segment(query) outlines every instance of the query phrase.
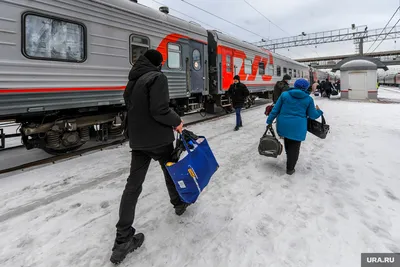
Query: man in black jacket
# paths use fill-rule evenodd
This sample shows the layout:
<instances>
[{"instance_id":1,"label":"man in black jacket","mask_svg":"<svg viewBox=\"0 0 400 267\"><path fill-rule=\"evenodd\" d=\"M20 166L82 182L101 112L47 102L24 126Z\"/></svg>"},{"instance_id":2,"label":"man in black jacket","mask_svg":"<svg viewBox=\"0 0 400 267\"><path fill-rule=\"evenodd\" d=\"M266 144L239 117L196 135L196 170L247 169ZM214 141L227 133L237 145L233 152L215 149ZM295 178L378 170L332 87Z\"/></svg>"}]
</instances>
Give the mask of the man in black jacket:
<instances>
[{"instance_id":1,"label":"man in black jacket","mask_svg":"<svg viewBox=\"0 0 400 267\"><path fill-rule=\"evenodd\" d=\"M327 78L324 84L324 90L326 93L326 95L329 99L332 91L332 84L329 80L328 78Z\"/></svg>"},{"instance_id":2,"label":"man in black jacket","mask_svg":"<svg viewBox=\"0 0 400 267\"><path fill-rule=\"evenodd\" d=\"M287 74L285 74L282 80L277 82L274 87L273 96L273 103L276 104L281 94L289 89L289 81L291 80L291 76Z\"/></svg>"},{"instance_id":3,"label":"man in black jacket","mask_svg":"<svg viewBox=\"0 0 400 267\"><path fill-rule=\"evenodd\" d=\"M234 77L234 82L230 87L228 91L228 95L231 97L232 101L233 108L235 109L236 113L236 124L235 131L239 130L240 129L238 128L243 126L241 116L241 109L243 108L246 98L249 94L249 90L247 89L246 85L240 82L240 78L237 74Z\"/></svg>"},{"instance_id":4,"label":"man in black jacket","mask_svg":"<svg viewBox=\"0 0 400 267\"><path fill-rule=\"evenodd\" d=\"M117 232L112 254L110 261L115 264L119 263L131 252L142 245L144 238L143 233L135 234L136 230L132 226L135 214L135 209L139 195L142 191L142 186L152 158L159 162L163 172L171 203L174 207L177 215L183 214L188 205L181 200L173 182L164 164L169 161L173 150L174 135L173 130L182 131L183 123L180 118L169 106L169 94L167 77L161 71L161 66L163 59L161 53L155 50L148 50L144 55L140 56L129 73L129 81L123 94L128 112L126 129L132 153L130 173L121 200L119 212L119 220L116 226Z\"/></svg>"}]
</instances>

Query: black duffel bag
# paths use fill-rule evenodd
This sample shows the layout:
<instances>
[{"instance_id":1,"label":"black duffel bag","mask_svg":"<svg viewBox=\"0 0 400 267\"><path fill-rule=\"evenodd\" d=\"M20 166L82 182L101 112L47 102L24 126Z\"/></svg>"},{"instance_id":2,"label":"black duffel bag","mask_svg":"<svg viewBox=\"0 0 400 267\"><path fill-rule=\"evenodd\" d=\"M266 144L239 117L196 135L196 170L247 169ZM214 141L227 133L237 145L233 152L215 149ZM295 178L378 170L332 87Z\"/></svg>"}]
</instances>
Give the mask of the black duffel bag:
<instances>
[{"instance_id":1,"label":"black duffel bag","mask_svg":"<svg viewBox=\"0 0 400 267\"><path fill-rule=\"evenodd\" d=\"M276 137L275 133L272 127L273 126L269 127L267 125L267 128L265 132L261 138L260 137L260 142L258 148L258 150L259 154L264 156L277 158L282 152L283 148L282 144L279 141ZM272 135L268 135L268 130L271 134Z\"/></svg>"},{"instance_id":2,"label":"black duffel bag","mask_svg":"<svg viewBox=\"0 0 400 267\"><path fill-rule=\"evenodd\" d=\"M321 115L322 121L323 122L319 122L315 120L308 118L307 125L307 131L318 137L322 139L325 139L330 129L330 126L326 124L326 123L325 119L323 115Z\"/></svg>"}]
</instances>

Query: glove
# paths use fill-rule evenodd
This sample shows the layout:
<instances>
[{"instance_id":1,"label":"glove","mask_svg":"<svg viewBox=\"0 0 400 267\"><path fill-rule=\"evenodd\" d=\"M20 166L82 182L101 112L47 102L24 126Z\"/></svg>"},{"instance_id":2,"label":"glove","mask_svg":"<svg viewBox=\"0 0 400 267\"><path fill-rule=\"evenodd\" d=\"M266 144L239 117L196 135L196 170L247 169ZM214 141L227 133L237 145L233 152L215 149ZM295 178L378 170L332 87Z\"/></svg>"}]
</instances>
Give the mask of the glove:
<instances>
[{"instance_id":1,"label":"glove","mask_svg":"<svg viewBox=\"0 0 400 267\"><path fill-rule=\"evenodd\" d=\"M268 124L267 127L269 129L273 128L272 127L272 124Z\"/></svg>"}]
</instances>

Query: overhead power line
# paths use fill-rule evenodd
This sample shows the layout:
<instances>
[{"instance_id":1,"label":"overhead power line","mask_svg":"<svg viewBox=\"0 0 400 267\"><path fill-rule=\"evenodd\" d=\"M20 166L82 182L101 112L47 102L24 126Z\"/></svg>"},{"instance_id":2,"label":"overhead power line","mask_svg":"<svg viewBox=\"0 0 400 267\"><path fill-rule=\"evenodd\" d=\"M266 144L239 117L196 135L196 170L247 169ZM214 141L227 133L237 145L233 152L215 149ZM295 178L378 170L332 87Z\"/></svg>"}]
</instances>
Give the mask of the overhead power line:
<instances>
[{"instance_id":1,"label":"overhead power line","mask_svg":"<svg viewBox=\"0 0 400 267\"><path fill-rule=\"evenodd\" d=\"M193 20L194 20L210 27L211 28L215 29L221 32L223 32L223 31L209 24L207 24L207 23L192 17L175 9L171 8L170 9L177 13L192 19ZM155 0L151 0L154 2L160 5L164 5L165 7L165 4L157 1Z\"/></svg>"},{"instance_id":2,"label":"overhead power line","mask_svg":"<svg viewBox=\"0 0 400 267\"><path fill-rule=\"evenodd\" d=\"M239 28L254 35L258 36L264 39L269 39L267 38L249 30L239 25L225 19L208 11L197 6L184 0L180 0L183 2L189 5L206 13L218 18Z\"/></svg>"},{"instance_id":3,"label":"overhead power line","mask_svg":"<svg viewBox=\"0 0 400 267\"><path fill-rule=\"evenodd\" d=\"M278 25L273 22L267 17L251 4L246 0L243 0L245 3L258 13L268 21L279 29L283 32L289 36L291 36L291 34L285 30L283 29ZM306 48L315 53L319 56L318 52L314 49L312 49L307 46L306 47Z\"/></svg>"},{"instance_id":4,"label":"overhead power line","mask_svg":"<svg viewBox=\"0 0 400 267\"><path fill-rule=\"evenodd\" d=\"M374 52L382 43L387 37L396 26L400 21L400 18L396 23L386 35L381 41L378 45L372 52Z\"/></svg>"},{"instance_id":5,"label":"overhead power line","mask_svg":"<svg viewBox=\"0 0 400 267\"><path fill-rule=\"evenodd\" d=\"M367 54L376 42L380 36L389 24L390 22L396 14L400 8L400 4L398 8L397 8L392 16L385 26L382 30L380 34L377 37L373 43L369 48L367 52Z\"/></svg>"},{"instance_id":6,"label":"overhead power line","mask_svg":"<svg viewBox=\"0 0 400 267\"><path fill-rule=\"evenodd\" d=\"M254 10L262 16L272 24L282 31L290 36L291 34L286 31L279 26L273 22L267 17L252 5L246 0L242 0Z\"/></svg>"}]
</instances>

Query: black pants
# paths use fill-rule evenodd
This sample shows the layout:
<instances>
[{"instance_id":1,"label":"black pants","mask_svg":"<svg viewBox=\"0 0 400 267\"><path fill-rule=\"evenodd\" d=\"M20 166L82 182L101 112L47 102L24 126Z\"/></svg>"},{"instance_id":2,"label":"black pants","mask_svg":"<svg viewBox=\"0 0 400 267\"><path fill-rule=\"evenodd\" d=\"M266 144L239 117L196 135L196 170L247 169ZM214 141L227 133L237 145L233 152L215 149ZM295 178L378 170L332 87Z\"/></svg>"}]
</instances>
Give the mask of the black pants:
<instances>
[{"instance_id":1,"label":"black pants","mask_svg":"<svg viewBox=\"0 0 400 267\"><path fill-rule=\"evenodd\" d=\"M152 158L153 159L159 162L164 175L166 184L170 198L171 204L175 206L182 204L182 203L173 181L165 167L165 163L169 161L173 150L173 144L172 144L150 151L132 151L131 167L129 176L121 199L119 213L119 220L116 226L117 230L116 242L126 242L131 235L135 233L135 230L132 226L135 215L135 210L138 198L142 191L142 186Z\"/></svg>"},{"instance_id":2,"label":"black pants","mask_svg":"<svg viewBox=\"0 0 400 267\"><path fill-rule=\"evenodd\" d=\"M292 140L287 138L284 138L284 144L287 156L287 170L290 171L294 169L296 165L299 155L301 142L299 141Z\"/></svg>"}]
</instances>

